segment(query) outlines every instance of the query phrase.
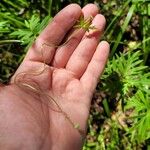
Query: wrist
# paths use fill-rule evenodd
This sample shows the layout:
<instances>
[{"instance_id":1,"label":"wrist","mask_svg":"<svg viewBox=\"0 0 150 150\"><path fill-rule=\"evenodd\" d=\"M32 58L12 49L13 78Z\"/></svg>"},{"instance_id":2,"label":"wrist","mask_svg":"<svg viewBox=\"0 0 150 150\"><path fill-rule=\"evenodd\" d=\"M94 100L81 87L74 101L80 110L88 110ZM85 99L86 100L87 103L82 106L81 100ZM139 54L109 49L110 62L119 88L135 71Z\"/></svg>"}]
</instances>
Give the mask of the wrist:
<instances>
[{"instance_id":1,"label":"wrist","mask_svg":"<svg viewBox=\"0 0 150 150\"><path fill-rule=\"evenodd\" d=\"M6 86L0 87L0 147L4 150L27 150L25 149L32 150L40 150L43 143L43 141L39 127L34 117L32 117L31 113L32 111L29 105L23 101L25 96L26 98L28 94L25 95L25 92L20 89L15 85L12 85L14 84ZM22 95L22 98L18 97L18 95Z\"/></svg>"}]
</instances>

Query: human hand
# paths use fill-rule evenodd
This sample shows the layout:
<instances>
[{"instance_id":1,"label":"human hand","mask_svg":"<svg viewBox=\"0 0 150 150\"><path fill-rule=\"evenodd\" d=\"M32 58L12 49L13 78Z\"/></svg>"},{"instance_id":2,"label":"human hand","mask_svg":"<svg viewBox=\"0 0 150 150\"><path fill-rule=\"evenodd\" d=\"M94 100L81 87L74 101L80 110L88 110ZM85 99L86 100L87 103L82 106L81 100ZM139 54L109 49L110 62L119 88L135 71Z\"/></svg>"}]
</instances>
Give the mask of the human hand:
<instances>
[{"instance_id":1,"label":"human hand","mask_svg":"<svg viewBox=\"0 0 150 150\"><path fill-rule=\"evenodd\" d=\"M24 60L16 72L12 79L12 83L8 86L0 87L0 100L1 98L0 107L1 112L0 121L0 147L3 147L3 150L8 149L29 149L27 150L41 149L48 150L46 149L59 150L68 150L72 149L76 150L81 149L83 142L79 130L74 128L68 118L74 123L80 125L80 129L86 133L87 121L89 113L91 98L99 78L104 68L109 52L109 44L103 41L99 43L99 39L105 26L105 19L102 15L98 14L98 8L92 4L86 5L82 10L77 4L71 4L58 13L53 20L40 35L29 50ZM46 63L44 71L38 75L31 75L32 80L48 95L53 98L63 111L61 113L56 111L58 108L50 101L45 100L45 94L42 98L42 93L37 96L36 94L31 91L25 90L19 87L13 81L17 76L19 74L23 72L30 73L44 67L42 66ZM85 31L81 29L74 29L72 28L83 12L85 18L92 16L94 17L92 23L98 30L90 33L90 37L86 35ZM47 43L49 45L58 45L69 35L71 37L67 43L57 48L44 45L42 43ZM44 47L41 49L41 44ZM41 50L43 50L42 54L41 56Z\"/></svg>"}]
</instances>

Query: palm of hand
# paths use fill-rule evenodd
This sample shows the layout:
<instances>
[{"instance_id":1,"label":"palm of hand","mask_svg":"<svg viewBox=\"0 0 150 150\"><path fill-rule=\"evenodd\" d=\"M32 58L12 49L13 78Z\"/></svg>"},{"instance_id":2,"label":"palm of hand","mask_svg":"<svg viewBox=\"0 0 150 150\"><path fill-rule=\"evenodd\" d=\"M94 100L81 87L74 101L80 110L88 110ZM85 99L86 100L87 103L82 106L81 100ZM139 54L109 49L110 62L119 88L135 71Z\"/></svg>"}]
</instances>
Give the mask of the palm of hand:
<instances>
[{"instance_id":1,"label":"palm of hand","mask_svg":"<svg viewBox=\"0 0 150 150\"><path fill-rule=\"evenodd\" d=\"M57 102L58 104L61 108L63 112L63 113L60 113L53 111L50 106L49 112L50 116L50 122L51 132L53 132L49 135L53 135L54 141L60 137L60 143L63 142L61 145L63 145L64 141L67 141L67 146L69 145L68 143L72 143L72 139L74 142L74 144L71 144L70 150L72 147L72 145L75 149L79 149L78 145L81 145L81 139L82 139L84 135L74 128L75 123L80 125L80 129L83 130L84 134L85 134L87 120L89 112L89 107L90 105L88 104L90 100L89 96L83 87L82 84L79 79L77 79L73 73L65 69L61 69L55 68L52 73L51 84L51 88L50 93L54 98ZM55 106L57 105L53 105L56 110L60 110ZM67 117L63 114L64 113L66 113ZM80 139L79 141L75 139ZM63 140L62 142L62 138L63 136Z\"/></svg>"},{"instance_id":2,"label":"palm of hand","mask_svg":"<svg viewBox=\"0 0 150 150\"><path fill-rule=\"evenodd\" d=\"M48 132L50 133L44 133L45 131L40 131L43 132L46 136L47 134L48 139L51 139L51 142L56 142L56 138L58 144L54 144L54 149L60 149L59 146L61 146L61 149L64 142L65 141L67 141L66 145L68 146L63 148L64 149L70 148L68 143L70 140L77 141L77 143L71 144L70 150L71 149L73 145L78 147L73 147L76 149L80 149L79 145L81 145L82 140L81 140L83 137L86 132L86 128L87 120L89 112L90 100L92 93L86 92L81 82L80 81L73 72L67 70L67 69L63 68L59 68L48 66L46 66L46 68L43 73L38 76L33 76L33 81L34 79L39 85L41 89L44 89L44 93L49 95L51 97L47 97L45 102L43 100L44 96L41 95L41 98L37 99L36 97L36 105L35 102L35 98L31 99L30 97L30 104L36 111L36 109L40 107L37 105L42 105L41 110L39 108L38 111L39 113L36 115L41 114L40 116L42 116L46 115L45 119L46 120L44 121L48 123L46 131L50 131ZM85 133L80 133L79 130L74 128L75 124L79 124L79 129L84 131L81 131ZM38 62L31 62L36 66L40 65L39 64ZM40 122L44 120L38 117L38 122ZM45 115L44 112L48 112ZM26 98L28 99L28 95ZM34 104L32 104L32 100ZM80 140L76 140L76 139L80 139ZM40 96L40 91L39 94ZM62 139L63 136L63 141Z\"/></svg>"},{"instance_id":3,"label":"palm of hand","mask_svg":"<svg viewBox=\"0 0 150 150\"><path fill-rule=\"evenodd\" d=\"M70 149L73 147L76 149L79 149L81 145L83 136L86 132L86 128L87 120L89 112L90 100L92 93L86 91L83 86L81 81L78 79L74 73L64 68L59 68L53 67L46 65L43 73L38 75L30 76L29 73L29 78L31 77L38 85L42 89L44 89L44 93L49 95L51 97L47 97L44 99L43 93L37 93L41 96L40 98L33 95L31 89L31 93L27 94L20 94L26 96L23 100L23 105L18 105L18 99L21 97L17 97L14 103L16 103L15 107L20 107L18 108L24 107L24 105L29 104L29 106L22 112L22 116L30 109L36 112L34 118L38 124L34 127L33 124L29 124L29 128L33 126L32 128L39 128L37 134L39 136L43 136L43 138L51 139L52 145L46 144L46 147L51 147L51 149L61 149L63 144L67 145L63 149ZM30 64L32 64L31 68L38 68L43 67L44 63L26 61L25 66L28 66L26 72L30 72ZM80 133L77 128L76 130L73 125L79 124L80 128L85 133ZM70 148L68 142L72 143ZM33 116L32 112L28 115ZM25 89L25 92L28 93L28 90ZM27 120L18 120L20 122ZM30 82L28 83L34 88ZM57 105L53 102L56 101ZM55 142L57 138L57 144ZM75 140L79 138L81 140ZM58 104L60 108L57 107ZM74 143L71 142L74 141ZM24 91L24 86L23 89ZM40 127L39 125L40 122Z\"/></svg>"}]
</instances>

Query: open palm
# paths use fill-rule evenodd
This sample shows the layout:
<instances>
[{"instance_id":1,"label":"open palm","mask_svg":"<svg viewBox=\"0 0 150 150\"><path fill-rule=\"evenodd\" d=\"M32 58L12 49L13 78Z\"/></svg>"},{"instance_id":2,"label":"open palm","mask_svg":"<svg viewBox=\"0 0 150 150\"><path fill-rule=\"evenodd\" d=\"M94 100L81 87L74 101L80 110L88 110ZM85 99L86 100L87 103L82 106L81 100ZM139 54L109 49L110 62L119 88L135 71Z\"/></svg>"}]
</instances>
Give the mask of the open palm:
<instances>
[{"instance_id":1,"label":"open palm","mask_svg":"<svg viewBox=\"0 0 150 150\"><path fill-rule=\"evenodd\" d=\"M6 119L15 117L16 119L9 121L11 125L9 128L11 134L9 134L10 141L17 136L19 141L26 139L26 146L33 147L29 149L44 149L61 150L80 149L82 146L82 135L74 128L69 119L75 124L79 124L82 131L85 135L89 111L91 98L97 83L98 79L104 68L109 52L109 47L108 43L103 41L99 44L99 39L105 25L105 19L102 15L98 14L98 10L96 6L92 4L87 5L82 10L76 3L68 6L56 15L53 21L46 27L29 50L24 60L18 69L13 78L22 72L27 72L29 73L43 68L43 64L46 63L44 71L38 75L31 76L32 80L37 83L42 90L55 100L63 112L57 112L60 111L51 98L48 102L46 96L40 97L30 91L20 89L19 87L12 83L7 87L3 91L1 95L5 95L6 91L9 93L5 99L4 105L5 103L12 108L6 111L9 115ZM98 29L95 33L91 31L90 36L85 36L88 34L82 29L74 29L72 28L83 12L84 18L92 16L94 17L92 24ZM47 46L46 44L51 45L59 45L68 35L72 38L65 44L56 49L55 46ZM42 47L43 53L41 56L41 46L43 43L47 43ZM9 144L5 144L6 149L9 148ZM1 126L5 126L4 122Z\"/></svg>"}]
</instances>

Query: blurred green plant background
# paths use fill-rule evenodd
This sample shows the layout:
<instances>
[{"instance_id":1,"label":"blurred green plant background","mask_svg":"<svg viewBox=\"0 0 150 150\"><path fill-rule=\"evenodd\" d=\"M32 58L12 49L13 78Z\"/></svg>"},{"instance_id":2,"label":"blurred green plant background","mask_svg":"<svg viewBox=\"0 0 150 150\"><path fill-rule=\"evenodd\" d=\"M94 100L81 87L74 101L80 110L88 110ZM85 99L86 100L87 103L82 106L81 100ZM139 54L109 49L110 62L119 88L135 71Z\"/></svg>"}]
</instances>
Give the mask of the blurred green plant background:
<instances>
[{"instance_id":1,"label":"blurred green plant background","mask_svg":"<svg viewBox=\"0 0 150 150\"><path fill-rule=\"evenodd\" d=\"M0 3L0 83L7 83L23 59L28 48L39 34L58 11L59 11L67 5L71 3L77 3L82 7L88 3L95 3L100 8L101 12L106 18L107 22L107 26L102 38L110 43L111 47L111 51L108 63L100 82L97 87L93 97L88 126L88 132L83 149L84 150L140 150L145 149L150 150L150 0L29 0L1 0Z\"/></svg>"}]
</instances>

